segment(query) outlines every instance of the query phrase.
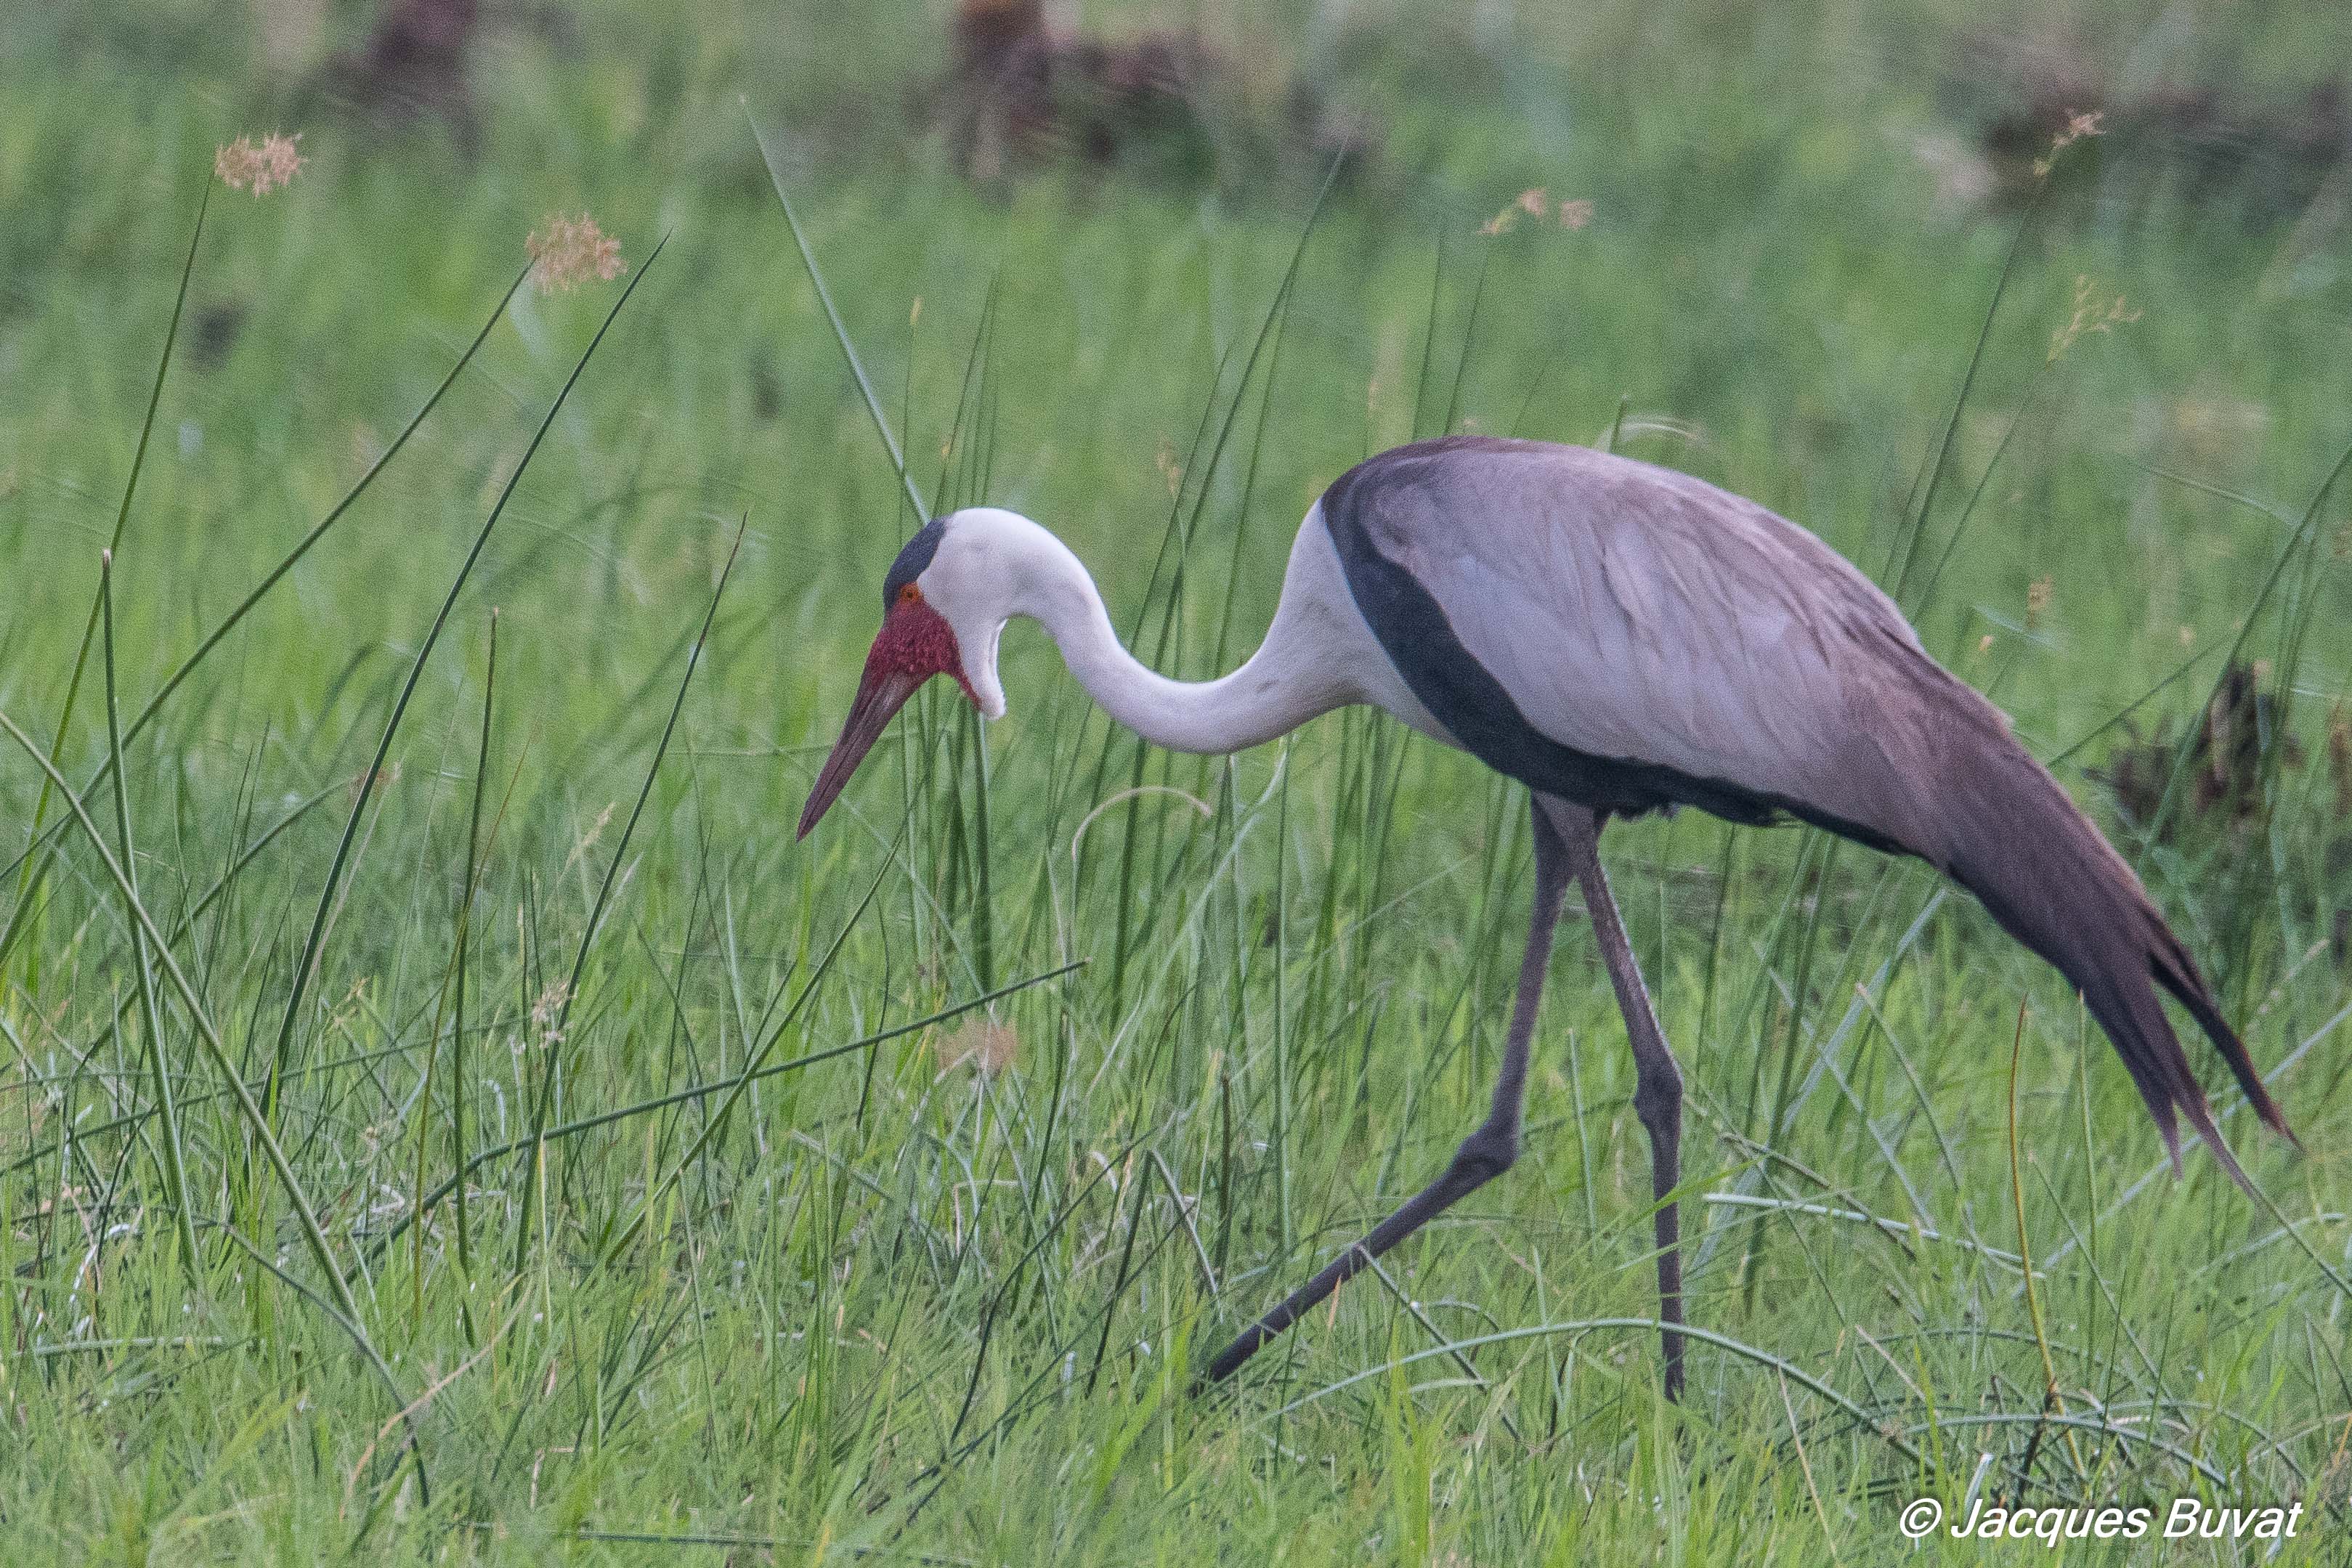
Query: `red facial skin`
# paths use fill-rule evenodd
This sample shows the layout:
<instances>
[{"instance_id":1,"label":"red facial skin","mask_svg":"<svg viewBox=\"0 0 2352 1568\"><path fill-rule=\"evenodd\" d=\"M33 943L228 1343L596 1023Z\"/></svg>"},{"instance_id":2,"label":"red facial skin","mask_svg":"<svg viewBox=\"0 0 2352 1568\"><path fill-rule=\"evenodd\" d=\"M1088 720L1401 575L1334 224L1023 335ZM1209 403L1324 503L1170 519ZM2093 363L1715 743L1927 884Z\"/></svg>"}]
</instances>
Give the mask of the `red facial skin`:
<instances>
[{"instance_id":1,"label":"red facial skin","mask_svg":"<svg viewBox=\"0 0 2352 1568\"><path fill-rule=\"evenodd\" d=\"M861 685L872 683L879 674L910 674L920 680L940 673L952 675L970 700L978 701L963 672L958 643L950 624L922 597L912 583L906 586L891 607L870 648Z\"/></svg>"},{"instance_id":2,"label":"red facial skin","mask_svg":"<svg viewBox=\"0 0 2352 1568\"><path fill-rule=\"evenodd\" d=\"M977 706L978 699L964 672L957 642L949 622L925 601L919 589L910 582L900 591L870 649L859 685L840 737L819 774L801 817L796 836L804 838L836 798L898 709L933 674L950 674Z\"/></svg>"}]
</instances>

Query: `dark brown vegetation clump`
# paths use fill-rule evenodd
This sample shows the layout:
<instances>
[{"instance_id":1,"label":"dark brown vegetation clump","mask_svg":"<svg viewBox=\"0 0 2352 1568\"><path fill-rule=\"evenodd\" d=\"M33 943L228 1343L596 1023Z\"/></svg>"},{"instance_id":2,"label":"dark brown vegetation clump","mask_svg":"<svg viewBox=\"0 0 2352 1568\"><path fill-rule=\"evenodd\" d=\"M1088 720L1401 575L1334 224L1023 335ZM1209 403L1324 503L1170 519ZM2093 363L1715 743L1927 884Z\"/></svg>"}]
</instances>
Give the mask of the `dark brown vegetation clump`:
<instances>
[{"instance_id":1,"label":"dark brown vegetation clump","mask_svg":"<svg viewBox=\"0 0 2352 1568\"><path fill-rule=\"evenodd\" d=\"M2130 739L2089 775L2107 788L2126 822L2160 844L2189 852L2222 852L2242 869L2268 860L2263 841L2284 799L2280 775L2305 765L2305 748L2287 727L2286 703L2264 684L2269 674L2263 663L2232 662L2192 726L2179 735L2163 724L2148 737L2128 726ZM2352 964L2352 900L2343 891L2352 880L2352 719L2340 706L2329 715L2326 744L2326 791L2315 802L2316 853L2309 864L2336 965Z\"/></svg>"},{"instance_id":2,"label":"dark brown vegetation clump","mask_svg":"<svg viewBox=\"0 0 2352 1568\"><path fill-rule=\"evenodd\" d=\"M1362 152L1370 141L1367 125L1332 108L1312 83L1293 79L1280 94L1281 110L1272 117L1251 110L1252 84L1240 61L1192 32L1157 27L1120 40L1053 29L1046 22L1042 0L960 0L951 21L949 77L923 106L924 116L944 123L955 160L967 177L987 184L1059 161L1111 165L1190 183L1210 180L1236 167L1256 171L1292 154L1323 162L1340 152Z\"/></svg>"},{"instance_id":3,"label":"dark brown vegetation clump","mask_svg":"<svg viewBox=\"0 0 2352 1568\"><path fill-rule=\"evenodd\" d=\"M968 175L987 181L1003 175L1011 164L1067 155L1104 163L1139 145L1188 161L1204 152L1210 131L1202 100L1223 65L1192 39L1156 31L1115 47L1097 38L1052 33L1045 24L1041 0L964 0L953 21L951 130L957 159Z\"/></svg>"},{"instance_id":4,"label":"dark brown vegetation clump","mask_svg":"<svg viewBox=\"0 0 2352 1568\"><path fill-rule=\"evenodd\" d=\"M2135 726L2127 726L2132 741L2116 750L2105 770L2093 774L2111 790L2122 813L2137 829L2153 831L2160 841L2176 841L2206 827L2248 828L2266 818L2265 740L2274 737L2286 767L2301 765L2301 747L2292 736L2275 734L2281 716L2277 695L2263 688L2263 667L2232 661L2187 739L2186 755L2167 725L2144 740Z\"/></svg>"},{"instance_id":5,"label":"dark brown vegetation clump","mask_svg":"<svg viewBox=\"0 0 2352 1568\"><path fill-rule=\"evenodd\" d=\"M478 141L480 113L472 87L472 69L487 33L500 27L560 46L577 43L577 27L567 7L552 0L381 0L364 45L328 58L311 84L311 91L351 118L386 131L430 122L445 125L462 148L471 151Z\"/></svg>"},{"instance_id":6,"label":"dark brown vegetation clump","mask_svg":"<svg viewBox=\"0 0 2352 1568\"><path fill-rule=\"evenodd\" d=\"M398 121L437 114L462 127L471 125L473 111L467 79L468 58L482 18L479 0L386 0L365 45L356 52L336 57L328 67L331 86L346 101L379 119Z\"/></svg>"},{"instance_id":7,"label":"dark brown vegetation clump","mask_svg":"<svg viewBox=\"0 0 2352 1568\"><path fill-rule=\"evenodd\" d=\"M2077 115L2096 114L2111 152L2131 148L2137 172L2126 177L2179 181L2189 200L2233 204L2250 223L2294 218L2305 211L2338 168L2352 162L2352 94L2342 61L2322 66L2328 73L2299 87L2265 94L2210 79L2126 81L2098 63L2093 51L2063 43L1986 33L1968 39L1957 49L1944 93L1955 116L1971 126L1993 176L1996 197L2022 202L2040 182L2038 163Z\"/></svg>"}]
</instances>

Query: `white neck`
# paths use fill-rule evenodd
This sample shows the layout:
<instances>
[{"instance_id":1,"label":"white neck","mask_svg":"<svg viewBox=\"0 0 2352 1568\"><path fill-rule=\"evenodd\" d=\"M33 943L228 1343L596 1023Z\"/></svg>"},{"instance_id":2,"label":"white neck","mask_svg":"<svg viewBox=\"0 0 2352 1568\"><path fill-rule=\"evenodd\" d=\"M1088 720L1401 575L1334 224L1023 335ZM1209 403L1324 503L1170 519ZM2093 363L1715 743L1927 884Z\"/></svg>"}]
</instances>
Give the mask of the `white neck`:
<instances>
[{"instance_id":1,"label":"white neck","mask_svg":"<svg viewBox=\"0 0 2352 1568\"><path fill-rule=\"evenodd\" d=\"M1072 555L1068 559L1076 575L1066 591L1042 603L1035 616L1054 639L1076 679L1114 719L1156 745L1181 752L1217 754L1243 750L1288 732L1338 704L1325 699L1320 682L1297 682L1270 639L1244 665L1219 679L1194 684L1163 677L1134 658L1120 643L1093 581Z\"/></svg>"},{"instance_id":2,"label":"white neck","mask_svg":"<svg viewBox=\"0 0 2352 1568\"><path fill-rule=\"evenodd\" d=\"M1158 746L1190 753L1220 754L1244 749L1288 732L1311 718L1358 698L1343 672L1334 668L1329 640L1313 634L1321 613L1292 573L1266 639L1245 664L1220 679L1192 684L1169 679L1143 665L1120 643L1094 580L1077 558L1045 528L1009 512L983 511L961 515L940 553L955 549L959 578L989 579L1010 591L999 601L1003 614L1029 616L1046 628L1076 680L1114 719ZM966 659L983 707L1001 711L1003 696L995 678L995 632L1003 624L1001 615L982 632L986 646L979 660Z\"/></svg>"}]
</instances>

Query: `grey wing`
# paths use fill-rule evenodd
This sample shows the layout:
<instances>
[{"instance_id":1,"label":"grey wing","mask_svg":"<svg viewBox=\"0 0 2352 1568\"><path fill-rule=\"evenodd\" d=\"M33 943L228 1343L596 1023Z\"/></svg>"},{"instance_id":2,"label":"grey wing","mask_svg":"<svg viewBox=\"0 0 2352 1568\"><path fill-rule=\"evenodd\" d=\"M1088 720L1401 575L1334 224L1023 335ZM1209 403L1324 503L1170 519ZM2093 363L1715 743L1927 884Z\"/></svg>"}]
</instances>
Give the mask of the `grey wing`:
<instances>
[{"instance_id":1,"label":"grey wing","mask_svg":"<svg viewBox=\"0 0 2352 1568\"><path fill-rule=\"evenodd\" d=\"M1835 823L1939 862L1933 824L1912 786L1917 741L1958 685L1928 660L1896 608L1854 568L1807 532L1757 505L1685 475L1587 450L1533 443L1457 441L1401 450L1393 470L1353 492L1360 538L1417 581L1435 601L1461 648L1491 675L1528 727L1578 757L1633 766L1665 803L1684 800L1750 821L1782 810Z\"/></svg>"}]
</instances>

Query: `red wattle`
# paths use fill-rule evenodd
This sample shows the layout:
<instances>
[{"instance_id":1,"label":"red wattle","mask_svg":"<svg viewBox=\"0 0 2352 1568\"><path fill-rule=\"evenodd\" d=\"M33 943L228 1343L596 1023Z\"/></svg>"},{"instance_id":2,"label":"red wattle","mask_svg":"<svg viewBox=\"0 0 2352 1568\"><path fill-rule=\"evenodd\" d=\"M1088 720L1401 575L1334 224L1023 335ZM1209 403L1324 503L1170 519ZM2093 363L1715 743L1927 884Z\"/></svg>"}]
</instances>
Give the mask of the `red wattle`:
<instances>
[{"instance_id":1,"label":"red wattle","mask_svg":"<svg viewBox=\"0 0 2352 1568\"><path fill-rule=\"evenodd\" d=\"M871 646L866 667L866 678L886 674L905 674L920 679L941 674L950 674L976 706L978 699L965 675L955 634L944 618L920 599L908 599L892 606Z\"/></svg>"}]
</instances>

